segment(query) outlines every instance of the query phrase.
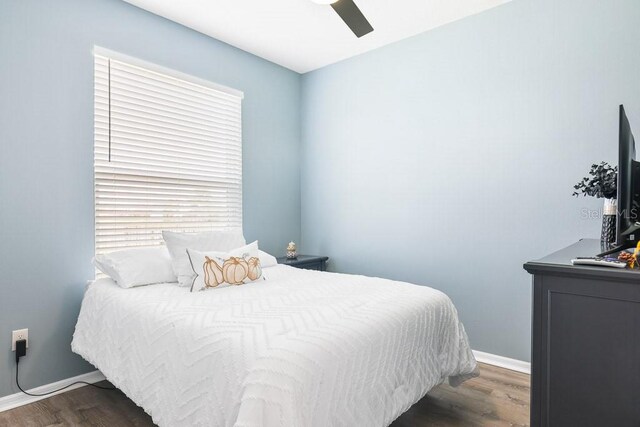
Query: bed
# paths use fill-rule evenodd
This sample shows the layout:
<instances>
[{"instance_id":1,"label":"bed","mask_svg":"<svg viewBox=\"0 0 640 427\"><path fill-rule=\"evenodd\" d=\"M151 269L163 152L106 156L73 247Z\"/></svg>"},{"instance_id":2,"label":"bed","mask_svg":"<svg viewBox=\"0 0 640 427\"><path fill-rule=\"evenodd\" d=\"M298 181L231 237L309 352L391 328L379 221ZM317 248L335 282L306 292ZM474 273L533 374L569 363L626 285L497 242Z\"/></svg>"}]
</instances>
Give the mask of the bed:
<instances>
[{"instance_id":1,"label":"bed","mask_svg":"<svg viewBox=\"0 0 640 427\"><path fill-rule=\"evenodd\" d=\"M280 265L264 269L265 280L244 285L192 293L171 283L122 289L109 278L100 279L89 285L84 297L72 344L72 350L97 367L109 380L149 414L159 426L309 427L346 426L387 426L435 386L447 380L454 386L476 374L476 363L454 306L446 295L432 288L377 278L305 270Z\"/></svg>"}]
</instances>

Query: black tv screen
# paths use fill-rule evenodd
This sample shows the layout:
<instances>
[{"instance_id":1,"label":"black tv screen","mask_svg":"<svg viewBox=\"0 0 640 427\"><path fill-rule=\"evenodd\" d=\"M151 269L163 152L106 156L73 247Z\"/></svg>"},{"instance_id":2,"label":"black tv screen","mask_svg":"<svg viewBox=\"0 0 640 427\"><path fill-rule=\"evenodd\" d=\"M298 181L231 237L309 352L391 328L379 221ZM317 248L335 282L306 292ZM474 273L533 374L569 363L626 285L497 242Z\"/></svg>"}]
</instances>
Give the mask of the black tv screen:
<instances>
[{"instance_id":1,"label":"black tv screen","mask_svg":"<svg viewBox=\"0 0 640 427\"><path fill-rule=\"evenodd\" d=\"M639 163L635 160L635 143L630 124L623 105L620 105L620 112L619 135L619 162L617 186L618 219L617 224L617 245L628 247L634 246L639 236L637 236L640 225L638 222L640 211L640 196L638 192L640 189Z\"/></svg>"}]
</instances>

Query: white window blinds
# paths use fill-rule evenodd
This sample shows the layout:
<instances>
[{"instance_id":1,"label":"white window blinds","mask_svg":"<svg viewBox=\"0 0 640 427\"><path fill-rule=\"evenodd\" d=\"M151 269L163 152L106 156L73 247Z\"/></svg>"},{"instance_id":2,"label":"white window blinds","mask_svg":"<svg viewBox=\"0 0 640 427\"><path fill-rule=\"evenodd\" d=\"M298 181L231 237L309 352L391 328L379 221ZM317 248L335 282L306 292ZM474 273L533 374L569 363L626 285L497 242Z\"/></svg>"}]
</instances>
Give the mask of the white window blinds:
<instances>
[{"instance_id":1,"label":"white window blinds","mask_svg":"<svg viewBox=\"0 0 640 427\"><path fill-rule=\"evenodd\" d=\"M242 214L241 93L147 64L134 63L96 52L95 57L95 248L96 254L127 247L156 245L162 243L161 230L200 231L221 228L242 228Z\"/></svg>"}]
</instances>

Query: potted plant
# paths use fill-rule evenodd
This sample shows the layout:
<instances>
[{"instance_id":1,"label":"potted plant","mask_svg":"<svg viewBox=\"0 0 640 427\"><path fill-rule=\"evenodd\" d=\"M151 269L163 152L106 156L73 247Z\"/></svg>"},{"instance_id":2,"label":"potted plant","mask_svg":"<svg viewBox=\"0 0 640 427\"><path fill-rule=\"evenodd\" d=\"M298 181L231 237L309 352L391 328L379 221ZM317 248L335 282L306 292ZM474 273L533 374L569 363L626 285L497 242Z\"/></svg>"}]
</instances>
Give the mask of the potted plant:
<instances>
[{"instance_id":1,"label":"potted plant","mask_svg":"<svg viewBox=\"0 0 640 427\"><path fill-rule=\"evenodd\" d=\"M601 239L604 243L613 243L615 239L617 200L617 166L613 167L604 161L599 164L593 164L587 177L585 177L573 187L574 189L573 196L589 196L604 199L603 217Z\"/></svg>"}]
</instances>

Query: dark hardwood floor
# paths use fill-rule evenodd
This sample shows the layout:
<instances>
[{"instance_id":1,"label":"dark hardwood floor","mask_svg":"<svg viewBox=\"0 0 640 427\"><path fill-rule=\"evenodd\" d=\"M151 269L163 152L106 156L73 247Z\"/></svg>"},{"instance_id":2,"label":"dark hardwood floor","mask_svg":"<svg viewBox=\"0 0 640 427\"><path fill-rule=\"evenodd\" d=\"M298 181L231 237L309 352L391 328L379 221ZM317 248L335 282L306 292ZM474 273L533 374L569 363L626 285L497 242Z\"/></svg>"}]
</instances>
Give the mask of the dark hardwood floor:
<instances>
[{"instance_id":1,"label":"dark hardwood floor","mask_svg":"<svg viewBox=\"0 0 640 427\"><path fill-rule=\"evenodd\" d=\"M446 385L438 386L393 423L392 427L487 426L495 427L506 426L527 426L529 417L529 375L487 365L480 364L480 377L468 381L458 388L453 388ZM24 426L29 427L90 425L95 426L153 426L151 418L140 408L119 391L106 391L91 387L83 387L41 401L0 413L0 426Z\"/></svg>"}]
</instances>

